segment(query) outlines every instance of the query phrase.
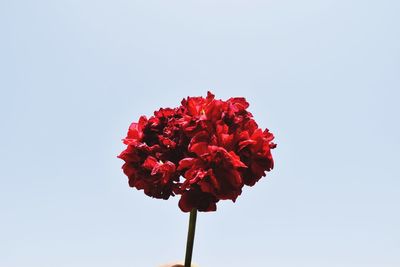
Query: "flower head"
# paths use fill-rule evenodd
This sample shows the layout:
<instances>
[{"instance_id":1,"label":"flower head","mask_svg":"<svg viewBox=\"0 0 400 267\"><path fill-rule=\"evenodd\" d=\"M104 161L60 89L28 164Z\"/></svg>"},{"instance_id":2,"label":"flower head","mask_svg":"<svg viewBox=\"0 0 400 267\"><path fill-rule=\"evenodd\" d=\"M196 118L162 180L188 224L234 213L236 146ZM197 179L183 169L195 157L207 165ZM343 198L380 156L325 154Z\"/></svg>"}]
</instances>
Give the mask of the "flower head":
<instances>
[{"instance_id":1,"label":"flower head","mask_svg":"<svg viewBox=\"0 0 400 267\"><path fill-rule=\"evenodd\" d=\"M275 138L269 131L260 129L247 109L249 105L245 98L239 97L229 99L225 101L216 99L212 93L208 92L207 97L188 97L182 100L181 105L173 109L169 108L157 110L153 116L148 119L142 116L137 123L132 123L129 128L127 137L122 141L128 146L118 157L124 160L123 171L128 177L129 185L152 197L166 199L174 195L181 195L179 206L181 210L187 212L195 208L201 211L215 211L217 201L229 199L235 201L242 191L244 185L253 186L265 173L273 168L273 161L271 150L277 146L271 141Z\"/></svg>"}]
</instances>

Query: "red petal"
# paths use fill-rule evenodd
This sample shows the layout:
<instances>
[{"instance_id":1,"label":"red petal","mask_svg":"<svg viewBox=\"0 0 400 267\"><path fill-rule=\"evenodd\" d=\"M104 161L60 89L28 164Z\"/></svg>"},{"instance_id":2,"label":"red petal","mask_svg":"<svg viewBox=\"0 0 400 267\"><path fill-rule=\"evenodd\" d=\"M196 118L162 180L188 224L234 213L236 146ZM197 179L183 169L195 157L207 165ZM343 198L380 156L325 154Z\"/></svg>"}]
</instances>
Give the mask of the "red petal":
<instances>
[{"instance_id":1,"label":"red petal","mask_svg":"<svg viewBox=\"0 0 400 267\"><path fill-rule=\"evenodd\" d=\"M186 158L182 159L179 163L178 170L188 169L189 168L195 163L197 159L191 158Z\"/></svg>"},{"instance_id":2,"label":"red petal","mask_svg":"<svg viewBox=\"0 0 400 267\"><path fill-rule=\"evenodd\" d=\"M186 192L184 192L181 197L178 203L179 208L184 212L190 212L194 207L194 206L192 202L188 193Z\"/></svg>"},{"instance_id":3,"label":"red petal","mask_svg":"<svg viewBox=\"0 0 400 267\"><path fill-rule=\"evenodd\" d=\"M148 156L144 163L141 165L145 168L149 170L153 170L153 169L158 163L156 159L157 158L151 157L153 156Z\"/></svg>"},{"instance_id":4,"label":"red petal","mask_svg":"<svg viewBox=\"0 0 400 267\"><path fill-rule=\"evenodd\" d=\"M199 156L209 153L208 147L208 143L204 142L199 142L201 143L197 143L193 144L189 149L191 153L192 152Z\"/></svg>"},{"instance_id":5,"label":"red petal","mask_svg":"<svg viewBox=\"0 0 400 267\"><path fill-rule=\"evenodd\" d=\"M247 168L247 166L241 161L239 156L233 151L229 152L229 154L231 157L232 162L234 167L242 167Z\"/></svg>"}]
</instances>

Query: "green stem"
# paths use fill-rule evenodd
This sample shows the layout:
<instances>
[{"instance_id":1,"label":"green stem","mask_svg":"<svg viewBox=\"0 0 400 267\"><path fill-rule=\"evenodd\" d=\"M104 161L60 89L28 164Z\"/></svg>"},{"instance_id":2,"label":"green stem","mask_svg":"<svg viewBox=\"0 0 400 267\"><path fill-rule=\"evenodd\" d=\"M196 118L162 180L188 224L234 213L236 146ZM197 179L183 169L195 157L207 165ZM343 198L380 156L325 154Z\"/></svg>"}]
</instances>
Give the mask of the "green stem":
<instances>
[{"instance_id":1,"label":"green stem","mask_svg":"<svg viewBox=\"0 0 400 267\"><path fill-rule=\"evenodd\" d=\"M186 249L185 262L184 267L191 267L191 263L193 247L194 243L195 230L196 226L197 209L193 209L190 213L189 223L188 232L187 242Z\"/></svg>"}]
</instances>

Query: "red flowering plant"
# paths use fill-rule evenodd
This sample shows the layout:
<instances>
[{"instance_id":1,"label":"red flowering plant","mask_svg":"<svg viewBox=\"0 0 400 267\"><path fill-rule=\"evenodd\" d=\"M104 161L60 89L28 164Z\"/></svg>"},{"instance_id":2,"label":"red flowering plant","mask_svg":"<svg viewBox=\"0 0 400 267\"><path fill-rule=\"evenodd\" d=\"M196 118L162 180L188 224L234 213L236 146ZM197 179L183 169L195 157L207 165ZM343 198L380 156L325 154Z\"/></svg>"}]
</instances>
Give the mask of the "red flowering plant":
<instances>
[{"instance_id":1,"label":"red flowering plant","mask_svg":"<svg viewBox=\"0 0 400 267\"><path fill-rule=\"evenodd\" d=\"M247 109L249 105L245 98L239 97L231 98L225 101L216 99L212 93L208 92L207 97L188 97L182 100L181 105L175 108L162 108L157 111L148 119L144 116L140 117L139 121L130 125L127 136L123 141L127 147L118 157L125 161L122 168L129 181L129 185L143 191L146 195L156 198L167 199L171 196L180 195L179 206L182 211L191 212L185 266L190 266L196 216L196 211L215 211L217 201L222 200L230 200L234 202L241 193L244 185L252 186L269 171L274 167L271 150L277 146L271 141L275 138L267 129L263 130L259 128L252 115Z\"/></svg>"}]
</instances>

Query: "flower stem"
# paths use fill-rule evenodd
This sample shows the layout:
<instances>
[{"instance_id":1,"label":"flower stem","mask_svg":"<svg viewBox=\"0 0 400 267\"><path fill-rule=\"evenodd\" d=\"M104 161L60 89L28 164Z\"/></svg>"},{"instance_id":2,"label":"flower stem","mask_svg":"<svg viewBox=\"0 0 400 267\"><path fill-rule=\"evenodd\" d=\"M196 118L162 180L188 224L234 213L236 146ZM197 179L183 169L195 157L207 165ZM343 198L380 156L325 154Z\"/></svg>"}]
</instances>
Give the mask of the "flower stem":
<instances>
[{"instance_id":1,"label":"flower stem","mask_svg":"<svg viewBox=\"0 0 400 267\"><path fill-rule=\"evenodd\" d=\"M193 247L194 243L195 231L196 225L197 209L193 209L190 213L189 223L188 232L187 242L186 249L185 262L184 267L191 267L191 263Z\"/></svg>"}]
</instances>

